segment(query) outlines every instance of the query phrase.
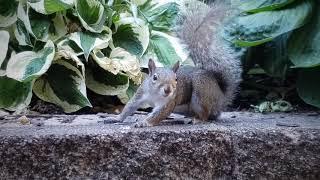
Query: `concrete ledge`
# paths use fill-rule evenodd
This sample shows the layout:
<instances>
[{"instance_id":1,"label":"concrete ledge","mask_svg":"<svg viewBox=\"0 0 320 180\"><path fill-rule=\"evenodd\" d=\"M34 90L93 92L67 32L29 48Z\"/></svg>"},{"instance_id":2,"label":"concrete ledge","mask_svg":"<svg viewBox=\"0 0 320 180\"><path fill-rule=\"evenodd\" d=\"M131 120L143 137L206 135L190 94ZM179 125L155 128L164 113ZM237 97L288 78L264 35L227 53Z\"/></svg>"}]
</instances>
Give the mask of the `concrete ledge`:
<instances>
[{"instance_id":1,"label":"concrete ledge","mask_svg":"<svg viewBox=\"0 0 320 180\"><path fill-rule=\"evenodd\" d=\"M17 117L5 117L0 122L0 177L6 179L32 179L47 178L51 179L62 178L77 179L82 178L105 179L187 179L280 179L320 179L320 114L275 114L265 115L250 113L233 112L223 114L220 120L214 123L199 125L180 124L189 120L179 116L173 116L174 120L169 121L157 127L137 129L131 127L131 121L144 117L144 115L136 115L130 119L128 123L120 124L102 124L103 116L95 115L69 116L44 116L31 118L31 125L21 125Z\"/></svg>"}]
</instances>

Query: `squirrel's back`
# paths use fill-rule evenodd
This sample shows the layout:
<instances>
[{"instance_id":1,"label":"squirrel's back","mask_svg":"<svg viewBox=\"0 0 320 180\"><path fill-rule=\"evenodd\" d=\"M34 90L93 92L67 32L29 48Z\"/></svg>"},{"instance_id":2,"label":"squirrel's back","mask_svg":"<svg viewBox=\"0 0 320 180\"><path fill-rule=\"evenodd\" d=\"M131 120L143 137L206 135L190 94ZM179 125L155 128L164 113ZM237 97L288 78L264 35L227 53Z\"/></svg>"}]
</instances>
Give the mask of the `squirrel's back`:
<instances>
[{"instance_id":1,"label":"squirrel's back","mask_svg":"<svg viewBox=\"0 0 320 180\"><path fill-rule=\"evenodd\" d=\"M209 71L220 83L220 87L224 93L224 101L226 106L231 103L238 88L241 78L242 69L240 59L234 49L229 46L228 42L221 37L221 29L223 26L224 19L229 15L230 8L225 2L215 2L214 4L208 5L194 0L189 3L186 3L186 13L182 15L176 32L181 41L186 45L189 52L189 55L197 67Z\"/></svg>"}]
</instances>

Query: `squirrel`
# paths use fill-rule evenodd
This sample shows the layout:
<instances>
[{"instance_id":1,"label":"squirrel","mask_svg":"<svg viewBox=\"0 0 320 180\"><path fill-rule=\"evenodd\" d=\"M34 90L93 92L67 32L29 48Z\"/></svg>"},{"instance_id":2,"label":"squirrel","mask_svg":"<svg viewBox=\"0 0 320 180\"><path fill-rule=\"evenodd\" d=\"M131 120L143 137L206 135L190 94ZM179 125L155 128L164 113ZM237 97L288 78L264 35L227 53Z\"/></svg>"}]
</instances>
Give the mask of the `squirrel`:
<instances>
[{"instance_id":1,"label":"squirrel","mask_svg":"<svg viewBox=\"0 0 320 180\"><path fill-rule=\"evenodd\" d=\"M112 119L121 122L127 117L133 114L143 103L147 103L154 107L145 120L138 121L135 125L135 127L155 126L172 113L184 106L188 107L182 112L191 113L194 115L193 123L205 122L209 120L213 120L218 118L221 112L227 105L231 104L238 89L241 78L242 69L239 56L236 55L236 52L219 34L220 29L223 25L224 20L228 11L228 6L222 3L216 3L210 6L200 2L196 4L189 4L187 15L182 16L178 27L176 31L177 36L186 46L189 51L189 55L196 67L180 66L179 61L171 68L156 67L154 62L151 58L148 63L148 67L149 73L134 95L125 106L121 113Z\"/></svg>"}]
</instances>

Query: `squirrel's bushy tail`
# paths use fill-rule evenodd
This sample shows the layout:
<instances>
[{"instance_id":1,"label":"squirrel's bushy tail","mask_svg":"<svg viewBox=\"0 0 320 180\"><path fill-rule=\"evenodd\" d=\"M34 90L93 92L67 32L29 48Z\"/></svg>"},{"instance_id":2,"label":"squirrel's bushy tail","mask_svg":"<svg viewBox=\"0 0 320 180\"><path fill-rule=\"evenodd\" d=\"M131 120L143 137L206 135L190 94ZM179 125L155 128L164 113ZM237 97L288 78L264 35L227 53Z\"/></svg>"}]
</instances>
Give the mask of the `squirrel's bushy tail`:
<instances>
[{"instance_id":1,"label":"squirrel's bushy tail","mask_svg":"<svg viewBox=\"0 0 320 180\"><path fill-rule=\"evenodd\" d=\"M193 1L185 2L186 11L182 14L176 34L188 48L190 57L197 67L213 72L215 76L219 76L218 78L222 81L225 97L226 104L231 103L238 88L241 78L242 69L240 64L240 59L233 48L231 48L229 42L223 40L220 34L225 18L230 14L230 6L223 2L217 2L217 0L212 4L210 5L194 0Z\"/></svg>"}]
</instances>

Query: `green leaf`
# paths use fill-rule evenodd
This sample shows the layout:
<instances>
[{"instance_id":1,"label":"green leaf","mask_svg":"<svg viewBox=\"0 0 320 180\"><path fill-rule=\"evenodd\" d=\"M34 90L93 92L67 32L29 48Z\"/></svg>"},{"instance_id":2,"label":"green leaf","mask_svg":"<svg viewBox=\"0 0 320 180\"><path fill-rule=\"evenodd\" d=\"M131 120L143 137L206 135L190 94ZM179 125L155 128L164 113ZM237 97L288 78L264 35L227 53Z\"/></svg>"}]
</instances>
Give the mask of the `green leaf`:
<instances>
[{"instance_id":1,"label":"green leaf","mask_svg":"<svg viewBox=\"0 0 320 180\"><path fill-rule=\"evenodd\" d=\"M169 39L169 35L167 35L163 33L155 32L155 30L152 34L147 52L147 53L144 57L144 61L148 60L150 58L154 59L158 65L159 62L162 66L169 67L170 67L178 61L181 61L181 57L178 53L177 47L181 45L176 43L175 43Z\"/></svg>"},{"instance_id":2,"label":"green leaf","mask_svg":"<svg viewBox=\"0 0 320 180\"><path fill-rule=\"evenodd\" d=\"M314 4L312 0L306 0L304 1L299 1L290 5L283 9L271 11L267 11L261 12L254 14L249 14L235 17L230 24L226 26L224 35L227 40L232 41L236 44L243 47L251 46L255 46L270 41L276 37L296 29L302 26L307 23L310 18Z\"/></svg>"},{"instance_id":3,"label":"green leaf","mask_svg":"<svg viewBox=\"0 0 320 180\"><path fill-rule=\"evenodd\" d=\"M7 27L13 24L17 19L17 12L18 2L14 0L1 0L0 2L1 6L0 11L0 27Z\"/></svg>"},{"instance_id":4,"label":"green leaf","mask_svg":"<svg viewBox=\"0 0 320 180\"><path fill-rule=\"evenodd\" d=\"M87 61L90 54L90 53L94 48L97 49L103 49L109 46L109 42L111 39L112 31L107 27L105 27L103 33L99 34L95 34L86 32L80 32L72 33L69 38L71 40L74 42L83 50L86 59Z\"/></svg>"},{"instance_id":5,"label":"green leaf","mask_svg":"<svg viewBox=\"0 0 320 180\"><path fill-rule=\"evenodd\" d=\"M251 13L255 13L265 11L269 11L281 8L288 5L289 4L294 2L296 0L276 0L278 1L272 0L247 0L247 1L241 4L239 8L240 9L243 11Z\"/></svg>"},{"instance_id":6,"label":"green leaf","mask_svg":"<svg viewBox=\"0 0 320 180\"><path fill-rule=\"evenodd\" d=\"M316 9L314 14L311 20L307 25L300 29L299 29L291 35L291 37L289 40L289 49L288 47L289 55L290 59L295 66L296 67L306 67L304 68L318 66L320 65L320 13L319 8L320 10L320 5L318 2L315 9Z\"/></svg>"},{"instance_id":7,"label":"green leaf","mask_svg":"<svg viewBox=\"0 0 320 180\"><path fill-rule=\"evenodd\" d=\"M314 67L316 68L301 69L298 77L297 84L297 90L299 95L305 102L309 104L317 107L320 108L320 83L319 85L320 77L320 67Z\"/></svg>"},{"instance_id":8,"label":"green leaf","mask_svg":"<svg viewBox=\"0 0 320 180\"><path fill-rule=\"evenodd\" d=\"M6 31L0 31L0 50L1 48L0 55L0 68L7 55L9 40L10 36L8 32Z\"/></svg>"},{"instance_id":9,"label":"green leaf","mask_svg":"<svg viewBox=\"0 0 320 180\"><path fill-rule=\"evenodd\" d=\"M115 47L119 47L123 48L132 54L140 56L143 54L144 50L144 48L141 41L138 38L139 34L133 30L133 29L132 25L128 24L123 24L118 27L117 31L113 36L113 43Z\"/></svg>"},{"instance_id":10,"label":"green leaf","mask_svg":"<svg viewBox=\"0 0 320 180\"><path fill-rule=\"evenodd\" d=\"M121 74L115 75L103 69L96 66L93 68L88 68L86 71L86 84L89 89L98 94L105 95L116 95L123 94L128 89L129 85L129 79L127 75Z\"/></svg>"},{"instance_id":11,"label":"green leaf","mask_svg":"<svg viewBox=\"0 0 320 180\"><path fill-rule=\"evenodd\" d=\"M178 4L174 2L170 2L172 3L167 3L159 6L155 5L150 5L149 3L141 9L141 11L148 21L152 25L152 29L158 31L170 31L176 25L176 21L178 16L179 10Z\"/></svg>"},{"instance_id":12,"label":"green leaf","mask_svg":"<svg viewBox=\"0 0 320 180\"><path fill-rule=\"evenodd\" d=\"M52 41L48 41L44 48L40 51L38 52L28 51L24 51L14 55L9 59L6 70L7 76L13 79L20 81L27 81L32 80L40 76L46 72L50 66L52 61L54 57L55 50L54 45Z\"/></svg>"},{"instance_id":13,"label":"green leaf","mask_svg":"<svg viewBox=\"0 0 320 180\"><path fill-rule=\"evenodd\" d=\"M64 60L56 60L51 66L47 73L36 80L33 89L34 93L41 99L45 101L53 103L63 108L66 113L69 113L77 111L82 108L87 106L92 107L86 95L86 91L85 80L84 76L79 69L78 69L72 64Z\"/></svg>"},{"instance_id":14,"label":"green leaf","mask_svg":"<svg viewBox=\"0 0 320 180\"><path fill-rule=\"evenodd\" d=\"M80 20L84 28L92 32L99 33L103 30L103 27L107 17L107 15L103 5L102 5L100 1L96 0L76 0L75 3L76 10Z\"/></svg>"},{"instance_id":15,"label":"green leaf","mask_svg":"<svg viewBox=\"0 0 320 180\"><path fill-rule=\"evenodd\" d=\"M31 101L32 93L32 89L33 81L27 82L20 82L5 76L0 76L0 108L4 108L11 111L21 110L27 107Z\"/></svg>"},{"instance_id":16,"label":"green leaf","mask_svg":"<svg viewBox=\"0 0 320 180\"><path fill-rule=\"evenodd\" d=\"M73 0L35 0L37 1L32 0L28 0L28 4L36 11L43 14L51 14L57 12L66 10L71 8L74 4Z\"/></svg>"}]
</instances>

